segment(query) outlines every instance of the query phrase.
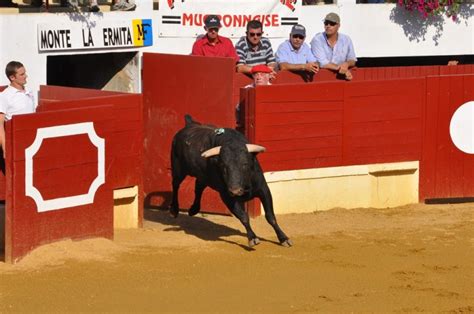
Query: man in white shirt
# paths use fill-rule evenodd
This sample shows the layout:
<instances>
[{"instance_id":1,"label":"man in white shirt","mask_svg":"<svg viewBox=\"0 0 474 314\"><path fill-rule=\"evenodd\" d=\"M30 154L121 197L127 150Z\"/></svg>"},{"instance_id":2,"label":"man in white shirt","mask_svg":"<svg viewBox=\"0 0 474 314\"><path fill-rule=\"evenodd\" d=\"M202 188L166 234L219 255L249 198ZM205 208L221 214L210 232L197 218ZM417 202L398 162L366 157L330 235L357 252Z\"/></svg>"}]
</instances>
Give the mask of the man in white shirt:
<instances>
[{"instance_id":1,"label":"man in white shirt","mask_svg":"<svg viewBox=\"0 0 474 314\"><path fill-rule=\"evenodd\" d=\"M5 130L4 123L9 120L11 120L14 115L30 113L35 112L35 104L33 94L25 88L27 81L27 76L25 68L22 63L15 61L11 61L6 65L5 73L10 82L10 84L4 91L0 93L0 144L3 151L3 155L5 158Z\"/></svg>"}]
</instances>

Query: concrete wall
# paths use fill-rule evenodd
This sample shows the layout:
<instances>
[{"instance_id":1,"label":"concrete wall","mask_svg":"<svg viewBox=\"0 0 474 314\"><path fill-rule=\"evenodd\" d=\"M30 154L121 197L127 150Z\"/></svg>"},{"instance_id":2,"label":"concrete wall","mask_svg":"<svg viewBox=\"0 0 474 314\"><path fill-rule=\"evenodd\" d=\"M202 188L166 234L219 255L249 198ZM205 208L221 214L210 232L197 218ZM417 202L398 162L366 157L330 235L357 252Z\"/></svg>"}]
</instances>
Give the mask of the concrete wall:
<instances>
[{"instance_id":1,"label":"concrete wall","mask_svg":"<svg viewBox=\"0 0 474 314\"><path fill-rule=\"evenodd\" d=\"M288 213L305 213L334 208L351 208L368 207L381 208L394 207L412 203L418 203L419 161L339 167L320 168L301 170L272 172L264 173L272 193L274 204L275 212L279 214Z\"/></svg>"}]
</instances>

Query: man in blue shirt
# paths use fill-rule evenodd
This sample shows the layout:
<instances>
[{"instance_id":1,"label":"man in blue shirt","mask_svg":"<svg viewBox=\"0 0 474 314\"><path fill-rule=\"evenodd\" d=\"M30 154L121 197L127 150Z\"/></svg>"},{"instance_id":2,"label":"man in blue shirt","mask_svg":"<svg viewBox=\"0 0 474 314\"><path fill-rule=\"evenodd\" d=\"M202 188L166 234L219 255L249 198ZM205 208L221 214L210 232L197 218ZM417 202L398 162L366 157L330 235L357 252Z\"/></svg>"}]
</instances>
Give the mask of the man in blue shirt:
<instances>
[{"instance_id":1,"label":"man in blue shirt","mask_svg":"<svg viewBox=\"0 0 474 314\"><path fill-rule=\"evenodd\" d=\"M279 47L276 53L276 59L281 70L304 71L315 73L319 72L319 66L309 46L304 41L306 37L306 31L304 26L297 24L292 27L289 39L282 43Z\"/></svg>"},{"instance_id":2,"label":"man in blue shirt","mask_svg":"<svg viewBox=\"0 0 474 314\"><path fill-rule=\"evenodd\" d=\"M311 50L322 68L330 69L338 72L339 74L344 75L347 80L351 80L353 77L349 69L355 66L357 60L352 42L349 36L343 34L338 32L340 25L340 17L335 13L329 13L325 18L324 22L325 32L316 34L311 42Z\"/></svg>"}]
</instances>

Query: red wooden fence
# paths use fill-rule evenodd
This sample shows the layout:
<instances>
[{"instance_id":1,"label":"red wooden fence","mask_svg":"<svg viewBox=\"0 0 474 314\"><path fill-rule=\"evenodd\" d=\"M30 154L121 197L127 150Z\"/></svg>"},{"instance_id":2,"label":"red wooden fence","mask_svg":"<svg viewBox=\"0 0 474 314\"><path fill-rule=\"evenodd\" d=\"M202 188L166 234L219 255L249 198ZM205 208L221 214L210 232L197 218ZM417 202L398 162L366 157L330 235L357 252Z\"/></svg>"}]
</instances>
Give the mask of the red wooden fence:
<instances>
[{"instance_id":1,"label":"red wooden fence","mask_svg":"<svg viewBox=\"0 0 474 314\"><path fill-rule=\"evenodd\" d=\"M254 115L252 142L268 147L268 152L259 156L265 171L283 170L374 163L397 161L418 160L421 154L423 108L424 102L424 79L408 79L371 82L338 82L330 83L260 86L254 89L255 102L250 103L249 115Z\"/></svg>"},{"instance_id":2,"label":"red wooden fence","mask_svg":"<svg viewBox=\"0 0 474 314\"><path fill-rule=\"evenodd\" d=\"M39 245L66 238L75 239L96 236L113 238L113 196L109 181L105 180L105 171L110 165L111 157L113 152L107 149L113 129L114 121L114 112L112 106L104 106L95 108L64 110L15 116L7 125L7 190L5 234L5 261L14 262ZM73 135L66 136L56 129L67 128L76 131L71 131ZM92 140L96 136L104 141L96 145ZM84 123L93 125L86 134ZM42 136L47 131L54 137ZM96 189L92 188L93 182L97 182ZM105 158L101 164L101 157Z\"/></svg>"},{"instance_id":3,"label":"red wooden fence","mask_svg":"<svg viewBox=\"0 0 474 314\"><path fill-rule=\"evenodd\" d=\"M47 99L40 99L37 113L33 114L15 116L7 125L7 192L5 232L5 261L14 262L38 245L66 238L82 238L96 236L111 238L113 234L113 199L112 190L132 186L138 186L139 194L139 225L142 225L143 213L143 158L143 133L142 96L138 94L109 93L91 90L47 86L41 88L41 92ZM104 142L104 155L102 179L92 185L99 185L97 191L90 186L100 174L98 160L99 148L90 144L94 137L91 133L96 133ZM86 121L89 125L89 133L84 132L62 135L60 130L65 126L74 129L83 128ZM61 133L55 137L46 137L41 141L35 141L43 132ZM33 156L28 155L27 147L31 150L32 142L39 146ZM86 203L78 203L77 199L87 199Z\"/></svg>"},{"instance_id":4,"label":"red wooden fence","mask_svg":"<svg viewBox=\"0 0 474 314\"><path fill-rule=\"evenodd\" d=\"M474 197L474 155L466 154L455 147L450 137L449 130L450 120L456 109L466 102L474 100L474 75L450 75L450 76L427 77L427 99L424 134L422 163L420 169L420 199L439 198L468 197Z\"/></svg>"},{"instance_id":5,"label":"red wooden fence","mask_svg":"<svg viewBox=\"0 0 474 314\"><path fill-rule=\"evenodd\" d=\"M309 168L420 160L420 199L474 196L474 185L471 178L474 171L474 156L463 153L453 145L449 132L450 119L457 108L466 102L474 99L474 74L391 80L348 82L333 82L313 84L291 84L264 86L244 90L246 102L245 109L247 134L251 141L267 147L268 152L259 157L265 171L276 171Z\"/></svg>"},{"instance_id":6,"label":"red wooden fence","mask_svg":"<svg viewBox=\"0 0 474 314\"><path fill-rule=\"evenodd\" d=\"M144 150L144 182L145 192L147 196L146 205L152 205L166 208L170 204L171 196L170 150L172 138L177 131L184 126L184 114L191 114L195 120L224 127L235 127L235 116L234 111L235 105L232 101L233 75L234 64L232 59L224 58L211 58L191 56L183 56L145 53L143 59L144 133L145 139ZM203 195L202 204L203 210L211 212L226 213L227 211L218 194L210 189L206 189ZM180 190L180 208L189 208L194 197L194 179L188 178L182 184Z\"/></svg>"},{"instance_id":7,"label":"red wooden fence","mask_svg":"<svg viewBox=\"0 0 474 314\"><path fill-rule=\"evenodd\" d=\"M99 93L100 91L87 89L58 87L54 86L42 86L40 92L42 96L37 111L42 112L76 108L93 108L99 105L107 104L113 107L115 119L114 134L110 140L110 147L114 153L108 173L113 188L115 189L139 185L139 204L143 204L143 192L142 185L143 177L142 173L143 169L143 126L142 103L142 95L138 94L129 94L110 92Z\"/></svg>"}]
</instances>

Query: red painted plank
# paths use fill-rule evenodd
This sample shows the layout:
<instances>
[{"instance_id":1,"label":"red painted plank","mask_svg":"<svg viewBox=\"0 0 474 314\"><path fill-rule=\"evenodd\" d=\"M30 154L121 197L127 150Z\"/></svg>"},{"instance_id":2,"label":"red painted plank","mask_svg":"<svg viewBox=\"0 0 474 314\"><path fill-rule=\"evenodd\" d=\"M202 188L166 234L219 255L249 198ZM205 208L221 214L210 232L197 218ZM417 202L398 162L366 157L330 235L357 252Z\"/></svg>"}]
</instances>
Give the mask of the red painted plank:
<instances>
[{"instance_id":1,"label":"red painted plank","mask_svg":"<svg viewBox=\"0 0 474 314\"><path fill-rule=\"evenodd\" d=\"M342 121L342 104L333 107L341 107L337 108L326 110L299 111L300 108L295 108L296 106L290 106L296 110L282 113L273 111L273 104L265 108L272 107L267 110L272 112L268 113L263 113L259 115L259 125L264 126L276 126L281 125L290 127L295 124L303 124L323 122L333 122ZM287 109L288 105L283 107Z\"/></svg>"},{"instance_id":2,"label":"red painted plank","mask_svg":"<svg viewBox=\"0 0 474 314\"><path fill-rule=\"evenodd\" d=\"M324 82L326 83L302 84L289 84L281 85L259 86L256 89L256 97L257 102L263 102L282 103L290 101L293 102L304 102L313 101L316 99L319 101L340 101L344 98L341 92L341 88L347 82Z\"/></svg>"},{"instance_id":3,"label":"red painted plank","mask_svg":"<svg viewBox=\"0 0 474 314\"><path fill-rule=\"evenodd\" d=\"M40 90L41 100L53 100L57 101L74 100L78 100L87 98L102 97L107 96L120 95L124 93L119 92L106 91L93 89L77 88L56 86L51 86L41 85Z\"/></svg>"},{"instance_id":4,"label":"red painted plank","mask_svg":"<svg viewBox=\"0 0 474 314\"><path fill-rule=\"evenodd\" d=\"M419 195L420 201L435 197L436 193L436 173L437 153L437 149L436 145L437 141L438 116L440 101L439 94L440 76L436 77L430 77L426 79L427 86L426 93L425 116L422 152L422 158L420 164L420 182Z\"/></svg>"}]
</instances>

